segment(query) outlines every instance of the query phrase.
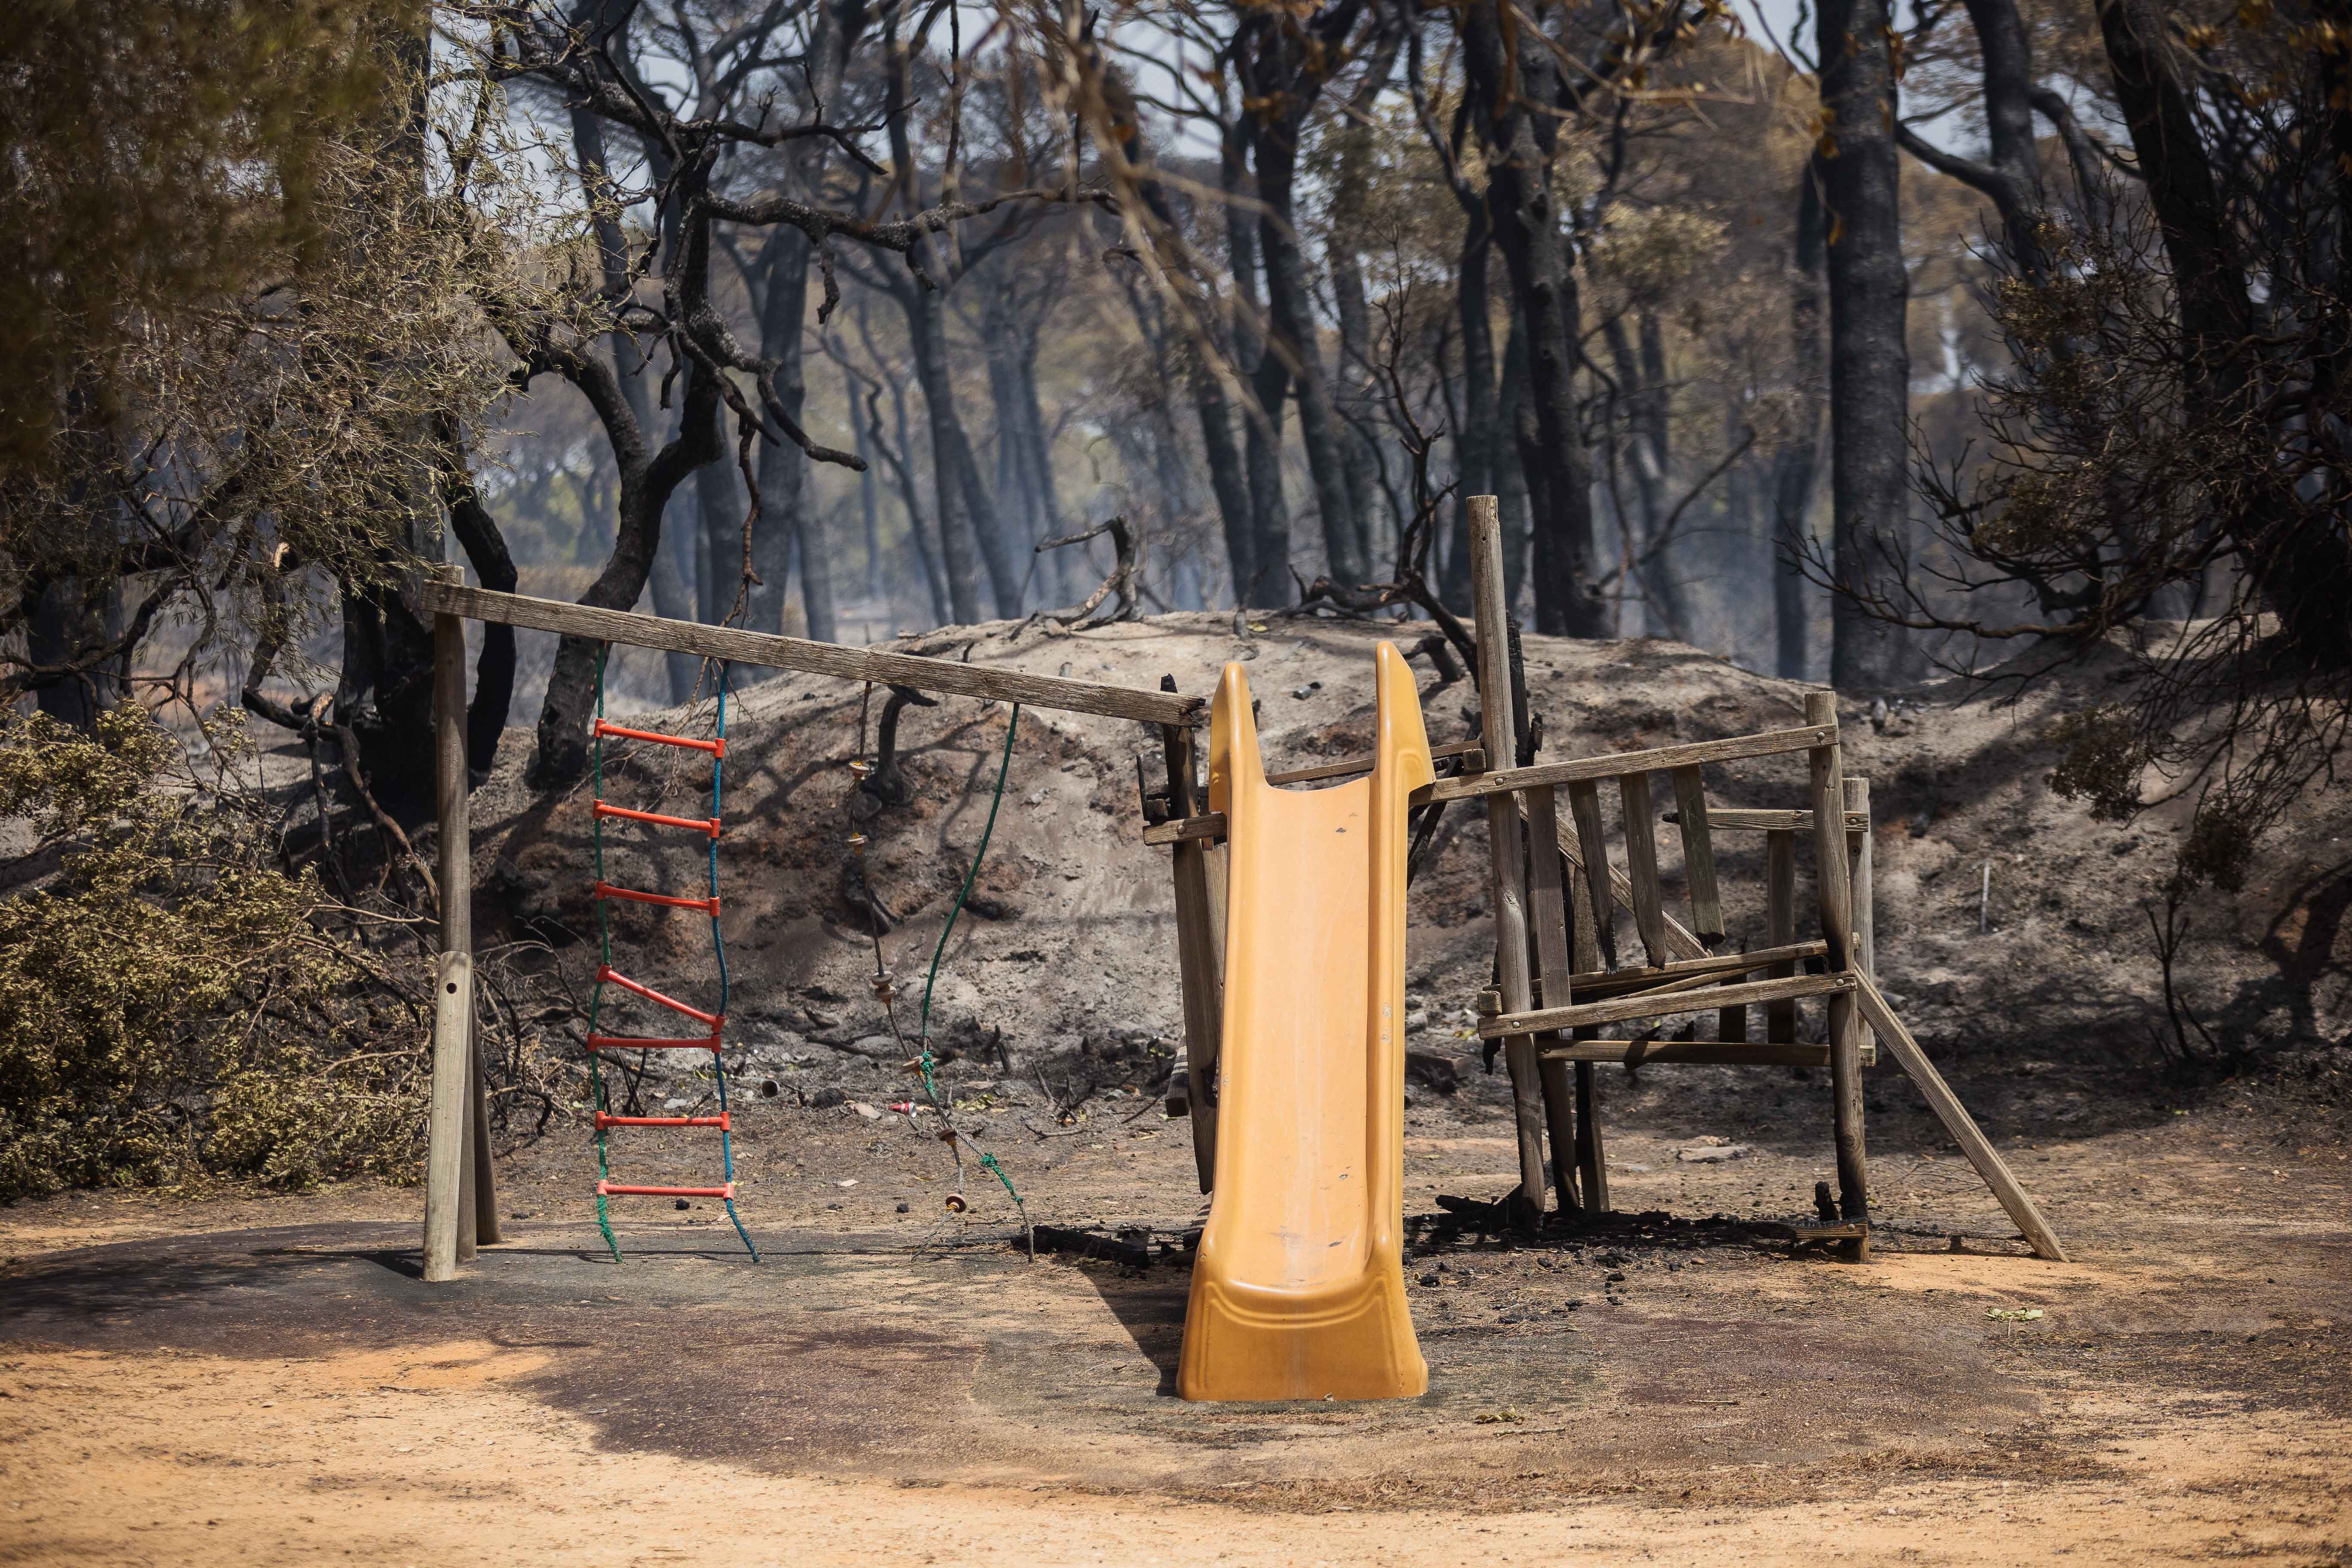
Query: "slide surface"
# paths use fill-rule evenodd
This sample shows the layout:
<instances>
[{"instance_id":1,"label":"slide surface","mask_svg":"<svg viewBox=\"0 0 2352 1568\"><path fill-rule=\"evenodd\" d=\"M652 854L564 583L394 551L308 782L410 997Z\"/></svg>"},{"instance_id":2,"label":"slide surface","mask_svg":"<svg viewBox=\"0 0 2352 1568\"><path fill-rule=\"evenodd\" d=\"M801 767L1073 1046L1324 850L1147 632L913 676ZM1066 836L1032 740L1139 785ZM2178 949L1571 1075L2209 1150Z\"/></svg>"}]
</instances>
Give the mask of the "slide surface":
<instances>
[{"instance_id":1,"label":"slide surface","mask_svg":"<svg viewBox=\"0 0 2352 1568\"><path fill-rule=\"evenodd\" d=\"M1265 784L1244 666L1226 666L1212 710L1209 807L1226 815L1229 860L1218 1131L1212 1210L1196 1254L1179 1373L1179 1393L1192 1400L1365 1399L1420 1395L1428 1374L1412 1330L1402 1273L1406 822L1410 795L1434 779L1416 688L1403 657L1384 642L1376 648L1378 710L1374 773L1337 787L1292 790Z\"/></svg>"}]
</instances>

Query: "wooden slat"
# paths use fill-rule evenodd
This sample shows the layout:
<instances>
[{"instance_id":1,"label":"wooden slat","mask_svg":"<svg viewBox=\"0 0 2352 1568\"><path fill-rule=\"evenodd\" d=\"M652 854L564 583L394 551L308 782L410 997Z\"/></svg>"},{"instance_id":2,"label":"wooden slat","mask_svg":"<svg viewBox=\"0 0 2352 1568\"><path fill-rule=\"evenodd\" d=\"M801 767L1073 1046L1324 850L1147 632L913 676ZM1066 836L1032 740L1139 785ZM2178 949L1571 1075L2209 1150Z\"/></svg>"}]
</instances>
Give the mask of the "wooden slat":
<instances>
[{"instance_id":1,"label":"wooden slat","mask_svg":"<svg viewBox=\"0 0 2352 1568\"><path fill-rule=\"evenodd\" d=\"M1711 838L1711 826L1701 769L1695 764L1673 770L1672 776L1677 804L1676 823L1681 837L1696 935L1709 945L1723 939L1726 933Z\"/></svg>"},{"instance_id":2,"label":"wooden slat","mask_svg":"<svg viewBox=\"0 0 2352 1568\"><path fill-rule=\"evenodd\" d=\"M1793 944L1795 929L1796 839L1793 830L1775 829L1768 834L1766 850L1766 940L1776 952ZM1784 1043L1796 1040L1797 1008L1793 1000L1769 1004L1766 1011L1768 1041ZM1793 962L1782 961L1770 971L1771 978L1787 978L1796 973Z\"/></svg>"},{"instance_id":3,"label":"wooden slat","mask_svg":"<svg viewBox=\"0 0 2352 1568\"><path fill-rule=\"evenodd\" d=\"M2069 1261L2059 1241L2022 1186L1867 975L1863 975L1854 997L1861 1014L1883 1044L1917 1087L1947 1131L1955 1139L2038 1256L2053 1261Z\"/></svg>"},{"instance_id":4,"label":"wooden slat","mask_svg":"<svg viewBox=\"0 0 2352 1568\"><path fill-rule=\"evenodd\" d=\"M1545 1063L1647 1065L1653 1063L1759 1066L1823 1066L1830 1058L1826 1045L1580 1039L1538 1047Z\"/></svg>"},{"instance_id":5,"label":"wooden slat","mask_svg":"<svg viewBox=\"0 0 2352 1568\"><path fill-rule=\"evenodd\" d=\"M1597 784L1591 781L1578 781L1568 785L1570 810L1575 825L1580 860L1586 871L1585 884L1595 936L1605 965L1613 969L1618 962L1614 933L1614 885L1598 801Z\"/></svg>"},{"instance_id":6,"label":"wooden slat","mask_svg":"<svg viewBox=\"0 0 2352 1568\"><path fill-rule=\"evenodd\" d=\"M1208 813L1169 820L1163 823L1147 826L1142 835L1145 845L1166 845L1197 841L1222 841L1227 835L1227 820L1223 813Z\"/></svg>"},{"instance_id":7,"label":"wooden slat","mask_svg":"<svg viewBox=\"0 0 2352 1568\"><path fill-rule=\"evenodd\" d=\"M1265 774L1265 783L1278 785L1306 783L1371 772L1376 759L1367 754L1308 767ZM1486 753L1480 742L1468 742L1431 748L1433 763L1461 758L1463 773L1483 772Z\"/></svg>"},{"instance_id":8,"label":"wooden slat","mask_svg":"<svg viewBox=\"0 0 2352 1568\"><path fill-rule=\"evenodd\" d=\"M1648 963L1654 967L1670 960L1664 925L1664 912L1654 837L1654 818L1647 773L1627 773L1619 779L1633 909Z\"/></svg>"},{"instance_id":9,"label":"wooden slat","mask_svg":"<svg viewBox=\"0 0 2352 1568\"><path fill-rule=\"evenodd\" d=\"M1626 994L1687 978L1715 979L1743 974L1764 967L1779 967L1826 954L1826 942L1813 941L1738 953L1730 953L1693 960L1676 960L1655 969L1580 972L1570 977L1575 996L1583 1001Z\"/></svg>"},{"instance_id":10,"label":"wooden slat","mask_svg":"<svg viewBox=\"0 0 2352 1568\"><path fill-rule=\"evenodd\" d=\"M1607 1176L1603 1131L1600 1119L1595 1066L1590 1062L1575 1063L1577 1126L1575 1159L1579 1176L1580 1193L1587 1213L1607 1214L1611 1206ZM1590 917L1575 920L1571 934L1571 950L1577 969L1586 972L1601 970L1602 960L1597 937ZM1570 910L1591 909L1591 899L1584 889L1586 869L1571 858L1567 890ZM1570 1002L1579 999L1571 978Z\"/></svg>"},{"instance_id":11,"label":"wooden slat","mask_svg":"<svg viewBox=\"0 0 2352 1568\"><path fill-rule=\"evenodd\" d=\"M1843 816L1845 805L1841 747L1835 735L1836 699L1832 692L1809 692L1805 698L1808 722L1830 727L1829 739L1809 752L1814 828L1816 884L1822 937L1829 943L1828 964L1849 978L1853 971L1851 884ZM1864 1223L1869 1215L1864 1095L1859 1061L1860 1025L1850 991L1832 994L1827 1010L1841 1219ZM1866 1244L1854 1244L1849 1255L1858 1260L1866 1254Z\"/></svg>"},{"instance_id":12,"label":"wooden slat","mask_svg":"<svg viewBox=\"0 0 2352 1568\"><path fill-rule=\"evenodd\" d=\"M1606 779L1639 773L1806 751L1835 738L1836 726L1832 724L1792 729L1496 771L1468 778L1438 780L1431 798L1437 800L1463 799L1520 790L1538 785Z\"/></svg>"},{"instance_id":13,"label":"wooden slat","mask_svg":"<svg viewBox=\"0 0 2352 1568\"><path fill-rule=\"evenodd\" d=\"M1809 810L1786 810L1731 807L1709 804L1706 809L1710 826L1717 830L1765 831L1788 830L1810 832L1812 826L1812 813ZM1858 830L1868 826L1861 813L1848 812L1845 824L1850 830ZM1666 819L1680 824L1679 810Z\"/></svg>"},{"instance_id":14,"label":"wooden slat","mask_svg":"<svg viewBox=\"0 0 2352 1568\"><path fill-rule=\"evenodd\" d=\"M1545 1002L1573 1001L1571 978L1573 973L1569 931L1570 910L1565 899L1565 861L1558 842L1558 808L1552 788L1542 785L1526 792L1529 877L1529 916ZM1538 1073L1543 1100L1553 1182L1561 1211L1580 1207L1575 1157L1576 1136L1574 1095L1567 1063L1539 1058Z\"/></svg>"},{"instance_id":15,"label":"wooden slat","mask_svg":"<svg viewBox=\"0 0 2352 1568\"><path fill-rule=\"evenodd\" d=\"M426 611L588 638L854 680L911 686L921 690L1157 723L1193 724L1206 712L1202 698L991 668L953 661L748 631L427 581L417 591Z\"/></svg>"},{"instance_id":16,"label":"wooden slat","mask_svg":"<svg viewBox=\"0 0 2352 1568\"><path fill-rule=\"evenodd\" d=\"M1494 497L1471 497L1467 503L1476 644L1482 740L1489 758L1514 755L1515 735L1508 645L1510 637L1497 502ZM1498 980L1506 1012L1529 1011L1532 990L1527 925L1526 868L1519 807L1512 793L1499 792L1487 794L1488 827ZM1524 1032L1506 1038L1504 1047L1513 1089L1520 1184L1518 1222L1530 1226L1541 1218L1546 1179L1542 1153L1543 1110L1534 1040Z\"/></svg>"},{"instance_id":17,"label":"wooden slat","mask_svg":"<svg viewBox=\"0 0 2352 1568\"><path fill-rule=\"evenodd\" d=\"M1562 1042L1556 1037L1538 1047L1539 1058L1575 1064L1585 1068L1613 1063L1635 1067L1657 1062L1714 1065L1821 1067L1828 1064L1830 1051L1826 1044L1660 1040L1631 1041L1598 1038L1597 1033L1580 1032L1575 1038ZM1878 1060L1874 1045L1866 1042L1861 1057L1866 1066Z\"/></svg>"},{"instance_id":18,"label":"wooden slat","mask_svg":"<svg viewBox=\"0 0 2352 1568\"><path fill-rule=\"evenodd\" d=\"M1851 973L1757 982L1701 991L1675 992L1667 995L1640 994L1584 1004L1514 1012L1507 1005L1504 1013L1479 1021L1480 1037L1489 1038L1553 1031L1588 1025L1685 1015L1706 1011L1729 1003L1744 1004L1789 997L1851 995L1856 983Z\"/></svg>"}]
</instances>

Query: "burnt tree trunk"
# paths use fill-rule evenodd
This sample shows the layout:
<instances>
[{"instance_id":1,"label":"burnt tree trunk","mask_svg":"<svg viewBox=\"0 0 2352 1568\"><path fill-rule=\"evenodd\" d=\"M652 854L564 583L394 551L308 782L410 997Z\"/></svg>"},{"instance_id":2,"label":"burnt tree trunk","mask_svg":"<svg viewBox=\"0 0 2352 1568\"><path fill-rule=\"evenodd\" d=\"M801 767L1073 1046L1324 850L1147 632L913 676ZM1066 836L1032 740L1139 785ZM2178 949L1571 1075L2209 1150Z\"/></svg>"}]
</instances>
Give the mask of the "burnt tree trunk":
<instances>
[{"instance_id":1,"label":"burnt tree trunk","mask_svg":"<svg viewBox=\"0 0 2352 1568\"><path fill-rule=\"evenodd\" d=\"M1905 525L1908 484L1907 276L1902 254L1898 160L1894 128L1895 96L1890 0L1823 0L1818 14L1817 46L1828 144L1815 161L1827 222L1826 271L1830 313L1829 393L1832 432L1832 573L1839 582L1860 582L1865 571L1865 549L1874 534L1898 536ZM1838 595L1832 607L1832 684L1849 692L1883 683L1893 665L1893 637L1849 595Z\"/></svg>"},{"instance_id":2,"label":"burnt tree trunk","mask_svg":"<svg viewBox=\"0 0 2352 1568\"><path fill-rule=\"evenodd\" d=\"M1468 497L1498 493L1497 459L1504 431L1497 394L1487 274L1492 252L1491 229L1482 192L1464 206L1464 226L1457 272L1457 306L1463 350L1463 421L1456 440L1459 488L1455 500L1453 546L1444 563L1439 587L1442 601L1459 613L1467 613L1470 597Z\"/></svg>"},{"instance_id":3,"label":"burnt tree trunk","mask_svg":"<svg viewBox=\"0 0 2352 1568\"><path fill-rule=\"evenodd\" d=\"M1256 223L1251 212L1255 192L1247 172L1249 132L1245 119L1227 127L1223 138L1221 173L1229 252L1236 298L1233 329L1235 364L1248 368L1251 405L1243 409L1244 471L1250 506L1252 536L1247 580L1236 583L1236 605L1270 605L1286 601L1291 525L1283 483L1282 429L1289 376L1280 359L1268 352L1261 330L1263 316L1257 283Z\"/></svg>"},{"instance_id":4,"label":"burnt tree trunk","mask_svg":"<svg viewBox=\"0 0 2352 1568\"><path fill-rule=\"evenodd\" d=\"M1360 521L1354 514L1345 473L1347 459L1322 359L1305 257L1295 218L1297 138L1304 113L1260 127L1254 140L1257 191L1262 206L1258 228L1267 300L1266 358L1297 391L1301 437L1324 529L1328 568L1333 578L1352 584L1367 580ZM1260 372L1261 402L1275 379Z\"/></svg>"},{"instance_id":5,"label":"burnt tree trunk","mask_svg":"<svg viewBox=\"0 0 2352 1568\"><path fill-rule=\"evenodd\" d=\"M1557 107L1568 100L1549 40L1516 26L1506 31L1498 0L1471 0L1460 14L1466 83L1480 132L1488 145L1488 196L1496 234L1525 325L1528 362L1527 399L1534 413L1536 441L1520 445L1533 509L1532 575L1537 631L1590 638L1609 635L1609 617L1594 573L1590 460L1579 422L1574 384L1582 331L1573 258L1552 187L1551 164L1560 122Z\"/></svg>"},{"instance_id":6,"label":"burnt tree trunk","mask_svg":"<svg viewBox=\"0 0 2352 1568\"><path fill-rule=\"evenodd\" d=\"M1807 522L1817 469L1823 386L1822 330L1822 218L1818 187L1811 167L1801 173L1790 280L1790 383L1793 392L1790 427L1773 462L1771 473L1773 619L1776 673L1785 679L1809 679L1808 639L1811 619L1810 595L1802 564L1811 538Z\"/></svg>"},{"instance_id":7,"label":"burnt tree trunk","mask_svg":"<svg viewBox=\"0 0 2352 1568\"><path fill-rule=\"evenodd\" d=\"M781 631L792 556L797 549L801 571L801 593L808 637L822 641L836 640L837 627L829 550L810 492L807 458L784 439L763 438L755 469L762 510L752 538L752 566L760 580L751 589L746 621L754 630ZM778 365L773 379L778 399L795 421L801 420L805 403L805 358L803 336L811 247L797 231L779 228L765 242L760 306L761 357ZM860 475L867 509L873 506L872 475Z\"/></svg>"}]
</instances>

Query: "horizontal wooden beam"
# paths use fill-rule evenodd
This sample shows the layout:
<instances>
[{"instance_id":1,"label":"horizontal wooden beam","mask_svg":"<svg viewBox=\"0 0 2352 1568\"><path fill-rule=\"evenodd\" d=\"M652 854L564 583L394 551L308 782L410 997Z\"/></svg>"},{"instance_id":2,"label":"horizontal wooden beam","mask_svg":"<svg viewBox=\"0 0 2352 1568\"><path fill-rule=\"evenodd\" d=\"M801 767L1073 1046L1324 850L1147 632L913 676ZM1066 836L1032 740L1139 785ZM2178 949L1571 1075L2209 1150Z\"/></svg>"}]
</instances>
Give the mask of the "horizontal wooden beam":
<instances>
[{"instance_id":1,"label":"horizontal wooden beam","mask_svg":"<svg viewBox=\"0 0 2352 1568\"><path fill-rule=\"evenodd\" d=\"M1857 987L1854 973L1843 973L1822 976L1802 976L1674 993L1671 997L1640 994L1605 1001L1539 1009L1519 1014L1501 1014L1479 1020L1478 1033L1482 1038L1495 1038L1622 1021L1709 1012L1724 1007L1853 992Z\"/></svg>"},{"instance_id":2,"label":"horizontal wooden beam","mask_svg":"<svg viewBox=\"0 0 2352 1568\"><path fill-rule=\"evenodd\" d=\"M1143 837L1147 846L1164 846L1197 840L1221 841L1227 834L1227 820L1223 813L1205 813L1199 816L1146 826ZM1269 784L1292 784L1369 772L1372 764L1370 757L1353 757L1325 764L1265 775ZM1485 749L1476 742L1465 742L1432 749L1433 761L1459 758L1465 772L1474 773L1485 766Z\"/></svg>"},{"instance_id":3,"label":"horizontal wooden beam","mask_svg":"<svg viewBox=\"0 0 2352 1568\"><path fill-rule=\"evenodd\" d=\"M1197 840L1223 840L1227 833L1227 818L1223 813L1210 813L1147 826L1142 837L1146 845L1169 845Z\"/></svg>"},{"instance_id":4,"label":"horizontal wooden beam","mask_svg":"<svg viewBox=\"0 0 2352 1568\"><path fill-rule=\"evenodd\" d=\"M1370 773L1375 764L1371 754L1363 754L1313 766L1267 774L1265 781L1270 784L1289 784ZM1433 762L1460 758L1459 773L1467 774L1483 771L1486 762L1483 746L1475 741L1433 748L1430 754Z\"/></svg>"},{"instance_id":5,"label":"horizontal wooden beam","mask_svg":"<svg viewBox=\"0 0 2352 1568\"><path fill-rule=\"evenodd\" d=\"M1430 798L1439 801L1469 798L1549 784L1614 778L1627 774L1805 751L1838 742L1838 728L1834 723L1797 728L1647 750L1595 756L1493 772L1465 778L1438 780Z\"/></svg>"},{"instance_id":6,"label":"horizontal wooden beam","mask_svg":"<svg viewBox=\"0 0 2352 1568\"><path fill-rule=\"evenodd\" d=\"M1192 725L1205 714L1205 700L1154 690L1098 684L980 667L950 660L882 651L554 601L426 580L416 593L425 611L615 643L857 681L908 686L927 692L1020 703L1028 706L1163 724Z\"/></svg>"},{"instance_id":7,"label":"horizontal wooden beam","mask_svg":"<svg viewBox=\"0 0 2352 1568\"><path fill-rule=\"evenodd\" d=\"M1799 962L1826 955L1827 942L1817 940L1744 952L1675 962L1654 967L1580 973L1570 977L1572 996L1595 1000L1672 983L1747 973L1776 963Z\"/></svg>"},{"instance_id":8,"label":"horizontal wooden beam","mask_svg":"<svg viewBox=\"0 0 2352 1568\"><path fill-rule=\"evenodd\" d=\"M1709 826L1717 829L1811 832L1813 814L1809 810L1788 810L1726 807L1710 805L1707 813ZM1844 824L1848 831L1867 831L1872 827L1868 812L1849 812L1844 814ZM1679 813L1667 813L1664 820L1679 824Z\"/></svg>"},{"instance_id":9,"label":"horizontal wooden beam","mask_svg":"<svg viewBox=\"0 0 2352 1568\"><path fill-rule=\"evenodd\" d=\"M1639 1041L1587 1039L1539 1045L1538 1054L1545 1061L1612 1063L1632 1066L1663 1063L1770 1066L1826 1066L1830 1048L1824 1045L1694 1041Z\"/></svg>"}]
</instances>

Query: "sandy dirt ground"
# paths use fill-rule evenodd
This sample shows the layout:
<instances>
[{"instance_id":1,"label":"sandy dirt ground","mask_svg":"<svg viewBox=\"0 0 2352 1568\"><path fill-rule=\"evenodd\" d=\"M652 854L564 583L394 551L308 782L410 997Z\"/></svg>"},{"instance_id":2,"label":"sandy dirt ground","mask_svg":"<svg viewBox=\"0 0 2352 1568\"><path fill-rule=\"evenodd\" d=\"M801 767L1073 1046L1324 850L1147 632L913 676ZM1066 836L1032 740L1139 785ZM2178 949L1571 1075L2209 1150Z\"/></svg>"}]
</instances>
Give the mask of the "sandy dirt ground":
<instances>
[{"instance_id":1,"label":"sandy dirt ground","mask_svg":"<svg viewBox=\"0 0 2352 1568\"><path fill-rule=\"evenodd\" d=\"M1172 1397L1186 1271L1019 1255L985 1209L950 1229L914 1208L937 1153L845 1113L797 1111L801 1165L861 1172L750 1210L766 1261L751 1266L714 1215L630 1216L625 1266L603 1258L574 1187L573 1150L545 1148L507 1161L510 1237L445 1288L416 1280L414 1191L201 1203L94 1195L22 1205L0 1217L0 1563L441 1563L1818 1562L1930 1563L2352 1563L2352 1387L2342 1289L2352 1270L2347 1164L2334 1149L2289 1147L2252 1110L2017 1152L2078 1260L2059 1266L1987 1242L1959 1252L1908 1211L1975 1212L1930 1150L1883 1149L1890 1210L1873 1263L1806 1259L1699 1216L1789 1205L1825 1153L1764 1150L1727 1165L1678 1165L1670 1143L1628 1127L1615 1144L1621 1209L1653 1202L1678 1218L1529 1246L1427 1237L1406 1264L1433 1392L1397 1404L1199 1407ZM1032 1202L1183 1225L1189 1148L1181 1121L1069 1144ZM1490 1197L1509 1184L1510 1144L1491 1121L1423 1110L1408 1158L1418 1187Z\"/></svg>"}]
</instances>

